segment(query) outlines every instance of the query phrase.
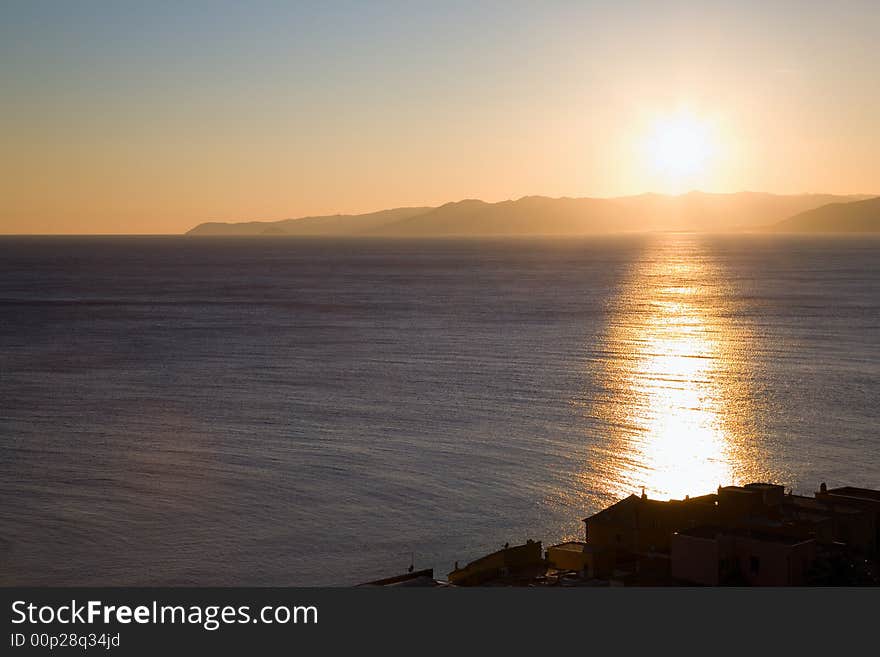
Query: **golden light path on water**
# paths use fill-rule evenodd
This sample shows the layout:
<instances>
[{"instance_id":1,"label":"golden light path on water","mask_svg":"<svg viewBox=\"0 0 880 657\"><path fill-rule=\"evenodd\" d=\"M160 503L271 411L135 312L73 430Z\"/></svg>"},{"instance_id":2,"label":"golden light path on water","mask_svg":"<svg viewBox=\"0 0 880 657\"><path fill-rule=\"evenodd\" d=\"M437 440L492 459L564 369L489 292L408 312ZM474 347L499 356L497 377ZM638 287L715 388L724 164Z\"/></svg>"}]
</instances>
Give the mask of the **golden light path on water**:
<instances>
[{"instance_id":1,"label":"golden light path on water","mask_svg":"<svg viewBox=\"0 0 880 657\"><path fill-rule=\"evenodd\" d=\"M604 347L605 389L592 406L592 416L611 432L590 458L601 458L605 495L616 500L644 489L651 498L667 499L711 492L719 485L727 485L759 473L748 419L751 395L748 385L748 334L732 318L724 273L694 235L658 235L635 266L623 290L613 305Z\"/></svg>"}]
</instances>

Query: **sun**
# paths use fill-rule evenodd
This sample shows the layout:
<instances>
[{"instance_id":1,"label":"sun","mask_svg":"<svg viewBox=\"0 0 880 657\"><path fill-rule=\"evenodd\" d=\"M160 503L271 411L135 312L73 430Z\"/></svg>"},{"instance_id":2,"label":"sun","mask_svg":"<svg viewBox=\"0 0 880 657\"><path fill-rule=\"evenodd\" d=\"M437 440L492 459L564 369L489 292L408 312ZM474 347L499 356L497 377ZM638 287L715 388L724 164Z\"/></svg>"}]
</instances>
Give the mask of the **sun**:
<instances>
[{"instance_id":1,"label":"sun","mask_svg":"<svg viewBox=\"0 0 880 657\"><path fill-rule=\"evenodd\" d=\"M643 142L643 160L655 181L668 191L679 192L689 187L694 188L705 182L717 151L717 140L712 122L686 110L680 110L674 113L655 118L648 127Z\"/></svg>"}]
</instances>

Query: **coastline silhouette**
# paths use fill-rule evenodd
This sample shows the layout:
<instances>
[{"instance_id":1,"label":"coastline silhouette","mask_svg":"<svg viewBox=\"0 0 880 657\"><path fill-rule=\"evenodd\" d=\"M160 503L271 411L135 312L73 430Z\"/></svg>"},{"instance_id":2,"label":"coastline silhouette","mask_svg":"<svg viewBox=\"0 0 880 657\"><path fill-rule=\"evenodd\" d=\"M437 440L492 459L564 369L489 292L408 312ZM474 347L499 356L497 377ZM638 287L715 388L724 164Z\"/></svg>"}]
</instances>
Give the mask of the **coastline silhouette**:
<instances>
[{"instance_id":1,"label":"coastline silhouette","mask_svg":"<svg viewBox=\"0 0 880 657\"><path fill-rule=\"evenodd\" d=\"M880 198L823 194L781 195L747 192L725 194L691 193L675 196L652 194L615 198L552 198L533 196L493 203L472 199L448 203L438 207L398 208L357 215L334 215L272 221L208 222L200 224L186 233L192 236L246 236L423 237L578 235L659 230L678 230L707 232L756 231L800 232L880 232Z\"/></svg>"}]
</instances>

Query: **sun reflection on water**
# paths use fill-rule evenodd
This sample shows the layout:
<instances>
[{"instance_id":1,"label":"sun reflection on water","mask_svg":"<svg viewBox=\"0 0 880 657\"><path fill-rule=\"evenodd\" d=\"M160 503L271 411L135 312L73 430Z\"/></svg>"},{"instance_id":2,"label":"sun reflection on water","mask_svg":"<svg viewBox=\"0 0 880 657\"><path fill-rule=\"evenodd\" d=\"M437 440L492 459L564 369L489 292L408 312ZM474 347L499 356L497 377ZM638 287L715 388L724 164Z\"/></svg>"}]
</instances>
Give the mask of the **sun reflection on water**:
<instances>
[{"instance_id":1,"label":"sun reflection on water","mask_svg":"<svg viewBox=\"0 0 880 657\"><path fill-rule=\"evenodd\" d=\"M742 354L744 337L724 311L724 276L715 263L687 236L665 236L634 269L626 287L615 303L604 348L606 376L605 391L595 402L592 413L610 432L596 456L604 461L605 492L616 500L644 488L651 497L666 499L710 492L720 484L737 483L745 465L739 447L746 439L744 427L730 420L729 408L739 407L749 398Z\"/></svg>"}]
</instances>

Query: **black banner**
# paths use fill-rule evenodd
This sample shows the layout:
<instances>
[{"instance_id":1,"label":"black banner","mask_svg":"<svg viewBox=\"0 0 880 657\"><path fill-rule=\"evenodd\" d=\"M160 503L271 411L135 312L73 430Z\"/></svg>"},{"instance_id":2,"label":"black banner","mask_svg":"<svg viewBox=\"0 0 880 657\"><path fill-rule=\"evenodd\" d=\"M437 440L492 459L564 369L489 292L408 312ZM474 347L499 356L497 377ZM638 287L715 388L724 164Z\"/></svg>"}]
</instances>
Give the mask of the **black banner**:
<instances>
[{"instance_id":1,"label":"black banner","mask_svg":"<svg viewBox=\"0 0 880 657\"><path fill-rule=\"evenodd\" d=\"M483 644L491 654L529 649L544 651L613 649L627 655L640 650L701 646L703 652L719 647L806 650L812 654L825 643L829 650L846 650L874 639L880 589L628 589L604 588L540 589L236 588L204 589L126 588L2 589L5 631L3 654L173 655L178 654L290 654L304 649L327 655L346 649L417 653L427 649L469 650Z\"/></svg>"}]
</instances>

